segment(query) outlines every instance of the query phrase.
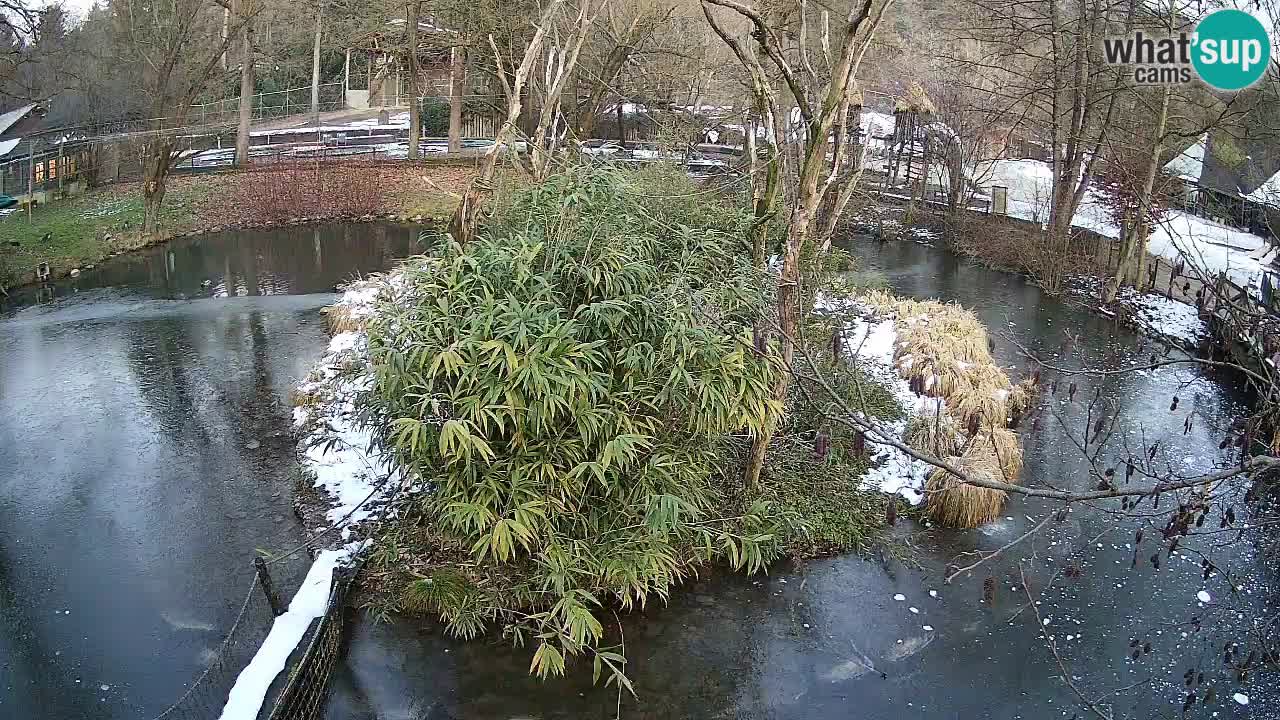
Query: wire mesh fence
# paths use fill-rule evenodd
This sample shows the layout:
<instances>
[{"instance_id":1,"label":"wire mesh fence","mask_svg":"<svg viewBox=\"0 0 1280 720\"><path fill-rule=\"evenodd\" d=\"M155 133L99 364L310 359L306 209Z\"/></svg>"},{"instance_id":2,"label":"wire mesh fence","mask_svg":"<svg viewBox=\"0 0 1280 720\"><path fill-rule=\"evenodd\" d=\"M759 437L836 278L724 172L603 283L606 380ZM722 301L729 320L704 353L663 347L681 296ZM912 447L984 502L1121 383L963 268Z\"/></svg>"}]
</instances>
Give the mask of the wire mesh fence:
<instances>
[{"instance_id":1,"label":"wire mesh fence","mask_svg":"<svg viewBox=\"0 0 1280 720\"><path fill-rule=\"evenodd\" d=\"M312 104L312 86L305 86L254 95L252 101L252 119L259 120L285 117L316 111ZM237 121L240 110L240 97L234 97L208 103L193 105L189 114L190 122L202 125L219 124ZM336 82L319 85L319 112L340 110L344 107L343 84Z\"/></svg>"},{"instance_id":2,"label":"wire mesh fence","mask_svg":"<svg viewBox=\"0 0 1280 720\"><path fill-rule=\"evenodd\" d=\"M269 633L276 616L255 572L249 575L239 611L212 656L209 665L192 681L175 701L150 720L215 720L221 716L237 678L258 651ZM316 720L322 716L330 676L341 658L345 630L344 615L346 599L359 571L359 565L336 568L324 614L312 623L299 647L292 652L294 659L277 694L263 706L271 707L270 720Z\"/></svg>"},{"instance_id":3,"label":"wire mesh fence","mask_svg":"<svg viewBox=\"0 0 1280 720\"><path fill-rule=\"evenodd\" d=\"M325 614L314 623L310 635L310 641L291 673L284 688L277 697L268 720L316 720L322 716L329 680L340 659L343 642L345 600L358 571L358 567L343 567L336 570Z\"/></svg>"}]
</instances>

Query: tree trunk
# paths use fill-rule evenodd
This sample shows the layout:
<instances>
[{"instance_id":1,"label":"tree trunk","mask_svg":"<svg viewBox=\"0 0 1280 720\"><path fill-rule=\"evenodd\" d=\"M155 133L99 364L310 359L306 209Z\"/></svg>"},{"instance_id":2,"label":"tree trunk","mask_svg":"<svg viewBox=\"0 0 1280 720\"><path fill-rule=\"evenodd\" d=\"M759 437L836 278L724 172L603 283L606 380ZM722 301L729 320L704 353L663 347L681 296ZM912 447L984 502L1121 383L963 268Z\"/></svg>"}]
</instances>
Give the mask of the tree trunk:
<instances>
[{"instance_id":1,"label":"tree trunk","mask_svg":"<svg viewBox=\"0 0 1280 720\"><path fill-rule=\"evenodd\" d=\"M251 11L250 0L241 0L239 6L242 17L246 18L241 28L242 48L240 83L240 102L235 152L235 163L237 167L247 167L249 162L250 128L252 117L255 77L255 54L252 22L247 20Z\"/></svg>"},{"instance_id":2,"label":"tree trunk","mask_svg":"<svg viewBox=\"0 0 1280 720\"><path fill-rule=\"evenodd\" d=\"M144 183L143 187L144 209L142 232L144 236L153 237L157 232L159 225L159 215L165 194L167 176L170 166L171 144L169 140L161 138L147 145L144 160Z\"/></svg>"},{"instance_id":3,"label":"tree trunk","mask_svg":"<svg viewBox=\"0 0 1280 720\"><path fill-rule=\"evenodd\" d=\"M421 118L420 113L417 50L418 17L419 5L418 0L411 0L409 3L406 23L408 36L407 50L408 56L408 69L410 77L410 120L408 144L408 159L415 160L419 158L419 149L421 133Z\"/></svg>"},{"instance_id":4,"label":"tree trunk","mask_svg":"<svg viewBox=\"0 0 1280 720\"><path fill-rule=\"evenodd\" d=\"M450 110L448 134L448 153L459 153L462 148L462 124L466 70L466 47L456 46L451 51L450 78Z\"/></svg>"},{"instance_id":5,"label":"tree trunk","mask_svg":"<svg viewBox=\"0 0 1280 720\"><path fill-rule=\"evenodd\" d=\"M751 244L753 266L759 270L765 270L767 255L767 244L769 225L776 211L781 188L779 155L771 145L764 151L767 155L762 162L758 152L754 128L751 123L744 121L744 127L746 134L745 142L752 170L753 214L754 218L749 230L749 239ZM761 183L759 169L763 163L763 181Z\"/></svg>"},{"instance_id":6,"label":"tree trunk","mask_svg":"<svg viewBox=\"0 0 1280 720\"><path fill-rule=\"evenodd\" d=\"M595 130L595 126L609 90L618 85L615 81L634 50L631 35L636 27L634 22L627 34L619 41L623 43L612 48L603 65L601 76L594 79L594 84L586 102L578 110L575 132L579 140L590 139ZM623 96L619 93L619 103L623 102Z\"/></svg>"},{"instance_id":7,"label":"tree trunk","mask_svg":"<svg viewBox=\"0 0 1280 720\"><path fill-rule=\"evenodd\" d=\"M322 27L322 8L318 5L316 11L314 40L312 58L311 114L318 117L320 110L320 70Z\"/></svg>"},{"instance_id":8,"label":"tree trunk","mask_svg":"<svg viewBox=\"0 0 1280 720\"><path fill-rule=\"evenodd\" d=\"M627 150L628 148L625 126L623 104L620 100L615 107L615 113L617 129L620 145L623 150Z\"/></svg>"},{"instance_id":9,"label":"tree trunk","mask_svg":"<svg viewBox=\"0 0 1280 720\"><path fill-rule=\"evenodd\" d=\"M485 198L492 192L492 182L496 167L498 153L502 151L506 139L512 135L520 119L523 105L522 100L525 84L536 58L540 55L542 45L550 20L563 0L550 0L545 8L532 38L526 48L522 61L509 82L503 73L500 53L492 36L488 37L490 46L500 67L498 75L503 84L508 106L507 117L496 133L493 146L489 148L482 162L481 171L471 182L462 197L450 223L449 233L457 244L466 244L473 238L478 230L480 210Z\"/></svg>"},{"instance_id":10,"label":"tree trunk","mask_svg":"<svg viewBox=\"0 0 1280 720\"><path fill-rule=\"evenodd\" d=\"M1114 301L1121 286L1126 285L1137 287L1146 253L1147 230L1155 179L1159 171L1163 141L1169 114L1171 87L1166 85L1162 90L1161 104L1154 128L1152 146L1146 158L1141 187L1137 196L1138 208L1129 229L1127 242L1122 242L1120 254L1115 274L1107 285L1104 300L1109 303Z\"/></svg>"}]
</instances>

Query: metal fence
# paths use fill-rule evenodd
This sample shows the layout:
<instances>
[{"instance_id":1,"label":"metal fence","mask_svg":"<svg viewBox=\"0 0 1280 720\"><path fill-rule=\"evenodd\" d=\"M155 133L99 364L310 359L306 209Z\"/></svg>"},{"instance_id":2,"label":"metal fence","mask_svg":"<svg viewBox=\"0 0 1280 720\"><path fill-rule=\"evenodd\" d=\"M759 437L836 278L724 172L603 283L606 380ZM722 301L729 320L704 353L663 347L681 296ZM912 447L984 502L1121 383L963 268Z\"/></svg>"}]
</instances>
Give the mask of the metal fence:
<instances>
[{"instance_id":1,"label":"metal fence","mask_svg":"<svg viewBox=\"0 0 1280 720\"><path fill-rule=\"evenodd\" d=\"M22 153L0 164L0 195L19 196L22 202L29 202L32 196L39 200L54 197L92 179L95 167L96 155L88 140L62 143L33 152Z\"/></svg>"},{"instance_id":2,"label":"metal fence","mask_svg":"<svg viewBox=\"0 0 1280 720\"><path fill-rule=\"evenodd\" d=\"M264 594L260 589L256 574L248 574L243 601L236 617L212 655L210 663L172 704L155 716L153 720L213 720L219 717L228 700L228 693L240 673L257 652L268 634L275 616Z\"/></svg>"},{"instance_id":3,"label":"metal fence","mask_svg":"<svg viewBox=\"0 0 1280 720\"><path fill-rule=\"evenodd\" d=\"M252 101L252 116L254 120L280 118L312 111L312 87L308 86L255 94ZM209 103L193 105L189 116L192 123L203 125L233 122L239 117L240 101L239 96ZM321 112L340 110L344 107L345 100L342 83L336 82L319 85L319 108Z\"/></svg>"},{"instance_id":4,"label":"metal fence","mask_svg":"<svg viewBox=\"0 0 1280 720\"><path fill-rule=\"evenodd\" d=\"M325 614L312 625L310 641L291 673L285 686L277 697L268 720L316 720L323 716L323 707L327 694L329 680L341 656L345 626L344 615L347 594L359 570L358 566L336 568Z\"/></svg>"}]
</instances>

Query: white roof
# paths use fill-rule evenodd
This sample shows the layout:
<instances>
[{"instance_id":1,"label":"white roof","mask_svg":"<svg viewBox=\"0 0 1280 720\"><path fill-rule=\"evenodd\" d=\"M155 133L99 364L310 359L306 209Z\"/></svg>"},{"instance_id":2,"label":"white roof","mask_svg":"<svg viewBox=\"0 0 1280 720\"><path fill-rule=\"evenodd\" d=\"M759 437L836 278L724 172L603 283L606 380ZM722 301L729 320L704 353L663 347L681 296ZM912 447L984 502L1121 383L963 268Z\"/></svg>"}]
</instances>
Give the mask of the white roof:
<instances>
[{"instance_id":1,"label":"white roof","mask_svg":"<svg viewBox=\"0 0 1280 720\"><path fill-rule=\"evenodd\" d=\"M21 142L22 138L14 138L12 139L0 141L0 158L6 155L10 152Z\"/></svg>"},{"instance_id":2,"label":"white roof","mask_svg":"<svg viewBox=\"0 0 1280 720\"><path fill-rule=\"evenodd\" d=\"M0 114L0 133L4 132L15 123L27 115L37 105L33 104L29 104L8 112Z\"/></svg>"},{"instance_id":3,"label":"white roof","mask_svg":"<svg viewBox=\"0 0 1280 720\"><path fill-rule=\"evenodd\" d=\"M1207 142L1207 132L1197 142L1181 152L1167 163L1164 168L1167 172L1182 179L1194 182L1199 182L1203 169L1204 154Z\"/></svg>"},{"instance_id":4,"label":"white roof","mask_svg":"<svg viewBox=\"0 0 1280 720\"><path fill-rule=\"evenodd\" d=\"M418 29L424 31L438 33L449 33L453 32L435 24L429 20L420 18L418 21ZM387 21L387 25L396 26L400 26L406 24L406 19L402 18L394 18Z\"/></svg>"}]
</instances>

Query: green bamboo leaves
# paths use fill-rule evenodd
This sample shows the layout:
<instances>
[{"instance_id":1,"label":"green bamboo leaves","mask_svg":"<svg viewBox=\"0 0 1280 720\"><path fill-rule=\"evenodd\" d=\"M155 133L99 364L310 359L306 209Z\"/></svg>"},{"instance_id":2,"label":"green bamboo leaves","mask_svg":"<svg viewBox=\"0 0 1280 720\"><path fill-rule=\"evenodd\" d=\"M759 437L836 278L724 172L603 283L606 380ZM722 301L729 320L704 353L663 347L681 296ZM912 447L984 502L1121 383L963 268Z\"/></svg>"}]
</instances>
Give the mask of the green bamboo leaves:
<instances>
[{"instance_id":1,"label":"green bamboo leaves","mask_svg":"<svg viewBox=\"0 0 1280 720\"><path fill-rule=\"evenodd\" d=\"M373 415L385 419L385 441L405 467L416 468L431 487L421 508L439 531L468 547L476 567L499 568L516 583L501 593L452 577L440 586L415 582L414 596L438 609L458 633L470 636L485 619L499 620L515 638L536 641L530 671L542 677L563 673L568 658L588 651L596 673L628 687L621 654L602 645L607 634L597 615L606 601L626 607L660 596L703 563L720 560L754 572L778 554L779 521L765 502L725 517L726 500L714 479L731 436L757 432L782 412L769 393L779 370L750 350L750 322L767 303L765 281L743 253L737 218L717 228L700 224L693 204L655 202L634 177L596 170L574 170L515 197L470 245L443 247L441 257L415 263L402 271L412 302L386 303L369 325L371 355L377 371L369 401Z\"/></svg>"}]
</instances>

